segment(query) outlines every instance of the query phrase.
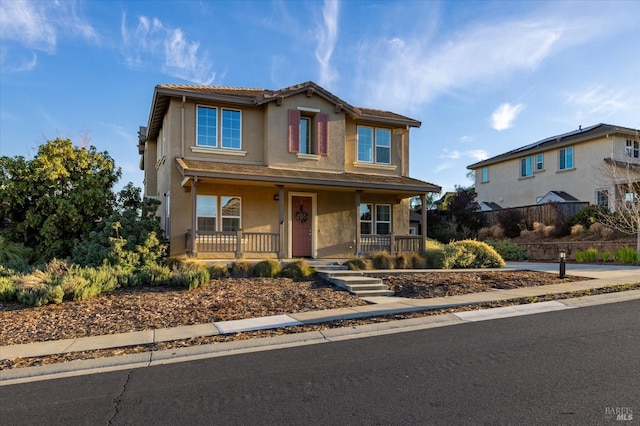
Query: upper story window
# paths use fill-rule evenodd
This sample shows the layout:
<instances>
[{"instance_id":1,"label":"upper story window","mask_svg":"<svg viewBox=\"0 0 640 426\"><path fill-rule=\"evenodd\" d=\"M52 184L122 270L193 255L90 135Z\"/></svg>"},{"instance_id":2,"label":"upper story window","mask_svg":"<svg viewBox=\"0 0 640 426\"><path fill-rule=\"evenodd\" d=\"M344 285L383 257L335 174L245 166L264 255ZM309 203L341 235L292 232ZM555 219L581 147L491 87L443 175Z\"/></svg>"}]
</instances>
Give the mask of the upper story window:
<instances>
[{"instance_id":1,"label":"upper story window","mask_svg":"<svg viewBox=\"0 0 640 426\"><path fill-rule=\"evenodd\" d=\"M218 115L218 108L213 107L197 106L197 131L196 142L197 146L216 148L233 149L241 149L241 111L223 108L220 109L220 118ZM221 143L217 144L219 138Z\"/></svg>"},{"instance_id":2,"label":"upper story window","mask_svg":"<svg viewBox=\"0 0 640 426\"><path fill-rule=\"evenodd\" d=\"M384 129L361 126L357 127L357 160L360 162L387 164L391 164L391 131L388 129Z\"/></svg>"},{"instance_id":3,"label":"upper story window","mask_svg":"<svg viewBox=\"0 0 640 426\"><path fill-rule=\"evenodd\" d=\"M566 170L574 168L574 158L573 147L568 147L559 150L559 170Z\"/></svg>"},{"instance_id":4,"label":"upper story window","mask_svg":"<svg viewBox=\"0 0 640 426\"><path fill-rule=\"evenodd\" d=\"M640 158L640 142L638 141L627 139L626 142L626 153L627 157Z\"/></svg>"},{"instance_id":5,"label":"upper story window","mask_svg":"<svg viewBox=\"0 0 640 426\"><path fill-rule=\"evenodd\" d=\"M488 167L483 167L481 170L481 182L488 182L489 180L489 174Z\"/></svg>"},{"instance_id":6,"label":"upper story window","mask_svg":"<svg viewBox=\"0 0 640 426\"><path fill-rule=\"evenodd\" d=\"M542 153L538 153L535 158L536 160L535 165L535 169L536 171L540 171L544 170L544 154Z\"/></svg>"},{"instance_id":7,"label":"upper story window","mask_svg":"<svg viewBox=\"0 0 640 426\"><path fill-rule=\"evenodd\" d=\"M533 158L531 157L525 157L520 160L520 177L528 177L533 175Z\"/></svg>"},{"instance_id":8,"label":"upper story window","mask_svg":"<svg viewBox=\"0 0 640 426\"><path fill-rule=\"evenodd\" d=\"M295 110L289 110L289 153L317 155L325 156L328 155L328 114L322 113L317 109L301 107Z\"/></svg>"},{"instance_id":9,"label":"upper story window","mask_svg":"<svg viewBox=\"0 0 640 426\"><path fill-rule=\"evenodd\" d=\"M607 209L609 208L609 191L605 189L600 189L602 190L596 190L596 205L601 206L602 206Z\"/></svg>"}]
</instances>

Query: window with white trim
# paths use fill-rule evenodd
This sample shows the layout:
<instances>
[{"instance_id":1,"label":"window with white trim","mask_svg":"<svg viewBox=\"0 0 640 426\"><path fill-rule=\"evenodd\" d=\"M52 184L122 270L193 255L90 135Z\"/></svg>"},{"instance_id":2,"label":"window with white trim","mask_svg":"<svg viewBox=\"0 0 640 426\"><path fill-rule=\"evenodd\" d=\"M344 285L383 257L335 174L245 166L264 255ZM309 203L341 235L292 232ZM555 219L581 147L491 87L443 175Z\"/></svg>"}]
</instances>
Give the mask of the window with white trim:
<instances>
[{"instance_id":1,"label":"window with white trim","mask_svg":"<svg viewBox=\"0 0 640 426\"><path fill-rule=\"evenodd\" d=\"M197 231L212 232L217 230L216 224L217 220L217 196L205 195L197 195L196 204L196 227Z\"/></svg>"},{"instance_id":2,"label":"window with white trim","mask_svg":"<svg viewBox=\"0 0 640 426\"><path fill-rule=\"evenodd\" d=\"M197 195L197 200L196 212L197 221L196 226L198 231L205 231L210 232L219 230L224 231L236 231L241 229L241 198L233 196Z\"/></svg>"},{"instance_id":3,"label":"window with white trim","mask_svg":"<svg viewBox=\"0 0 640 426\"><path fill-rule=\"evenodd\" d=\"M220 116L218 116L218 107L197 106L196 141L197 146L240 150L242 145L241 141L242 137L241 133L242 119L241 111L232 109L220 108Z\"/></svg>"},{"instance_id":4,"label":"window with white trim","mask_svg":"<svg viewBox=\"0 0 640 426\"><path fill-rule=\"evenodd\" d=\"M628 157L639 158L640 158L640 142L638 141L627 139L626 142L626 153Z\"/></svg>"},{"instance_id":5,"label":"window with white trim","mask_svg":"<svg viewBox=\"0 0 640 426\"><path fill-rule=\"evenodd\" d=\"M574 156L573 147L568 147L559 150L559 170L566 170L574 168Z\"/></svg>"},{"instance_id":6,"label":"window with white trim","mask_svg":"<svg viewBox=\"0 0 640 426\"><path fill-rule=\"evenodd\" d=\"M531 157L525 157L520 160L520 177L528 177L533 175L533 158Z\"/></svg>"},{"instance_id":7,"label":"window with white trim","mask_svg":"<svg viewBox=\"0 0 640 426\"><path fill-rule=\"evenodd\" d=\"M391 130L387 129L375 128L363 126L357 126L357 161L362 162L385 164L391 164Z\"/></svg>"},{"instance_id":8,"label":"window with white trim","mask_svg":"<svg viewBox=\"0 0 640 426\"><path fill-rule=\"evenodd\" d=\"M360 205L360 212L361 234L366 235L371 234L386 235L391 233L391 212L392 208L390 204L378 204L364 203Z\"/></svg>"},{"instance_id":9,"label":"window with white trim","mask_svg":"<svg viewBox=\"0 0 640 426\"><path fill-rule=\"evenodd\" d=\"M540 153L536 155L535 168L536 171L540 171L544 170L544 154L542 153Z\"/></svg>"}]
</instances>

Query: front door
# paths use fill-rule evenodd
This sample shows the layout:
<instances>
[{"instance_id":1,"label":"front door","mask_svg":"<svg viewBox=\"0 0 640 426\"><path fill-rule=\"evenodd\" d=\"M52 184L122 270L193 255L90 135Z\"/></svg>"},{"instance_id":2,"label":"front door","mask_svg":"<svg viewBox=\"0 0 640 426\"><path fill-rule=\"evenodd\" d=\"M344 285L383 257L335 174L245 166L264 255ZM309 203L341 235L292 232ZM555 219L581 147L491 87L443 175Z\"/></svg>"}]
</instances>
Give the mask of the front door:
<instances>
[{"instance_id":1,"label":"front door","mask_svg":"<svg viewBox=\"0 0 640 426\"><path fill-rule=\"evenodd\" d=\"M292 196L291 208L292 226L292 257L312 257L312 197Z\"/></svg>"}]
</instances>

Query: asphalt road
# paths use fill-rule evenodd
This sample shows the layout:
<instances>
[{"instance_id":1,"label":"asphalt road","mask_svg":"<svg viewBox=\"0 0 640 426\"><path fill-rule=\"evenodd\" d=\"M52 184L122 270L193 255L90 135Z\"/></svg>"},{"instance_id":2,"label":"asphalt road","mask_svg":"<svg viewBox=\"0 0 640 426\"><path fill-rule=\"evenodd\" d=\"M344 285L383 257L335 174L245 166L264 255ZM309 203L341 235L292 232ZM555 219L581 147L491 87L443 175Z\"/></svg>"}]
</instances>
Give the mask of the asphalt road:
<instances>
[{"instance_id":1,"label":"asphalt road","mask_svg":"<svg viewBox=\"0 0 640 426\"><path fill-rule=\"evenodd\" d=\"M640 300L618 303L367 338L232 356L139 369L0 387L0 425L95 425L187 425L200 424L223 425L329 425L534 424L619 425L640 423ZM615 420L622 413L632 420Z\"/></svg>"}]
</instances>

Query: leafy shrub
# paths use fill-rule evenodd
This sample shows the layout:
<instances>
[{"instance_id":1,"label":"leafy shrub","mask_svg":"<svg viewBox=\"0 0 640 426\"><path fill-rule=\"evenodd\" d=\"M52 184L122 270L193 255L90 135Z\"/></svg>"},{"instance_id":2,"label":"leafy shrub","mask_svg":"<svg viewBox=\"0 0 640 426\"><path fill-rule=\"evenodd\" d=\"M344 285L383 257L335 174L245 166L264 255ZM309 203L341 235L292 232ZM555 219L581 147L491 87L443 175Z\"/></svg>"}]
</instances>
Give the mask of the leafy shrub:
<instances>
[{"instance_id":1,"label":"leafy shrub","mask_svg":"<svg viewBox=\"0 0 640 426\"><path fill-rule=\"evenodd\" d=\"M63 290L66 298L77 301L84 300L97 296L101 293L101 288L99 284L91 282L79 274L68 274L63 279L60 286Z\"/></svg>"},{"instance_id":2,"label":"leafy shrub","mask_svg":"<svg viewBox=\"0 0 640 426\"><path fill-rule=\"evenodd\" d=\"M376 252L371 254L370 259L372 263L374 269L393 269L395 265L394 259L389 253L384 251L379 251L381 252Z\"/></svg>"},{"instance_id":3,"label":"leafy shrub","mask_svg":"<svg viewBox=\"0 0 640 426\"><path fill-rule=\"evenodd\" d=\"M581 263L588 262L596 262L598 258L598 250L594 248L588 248L588 249L581 251L577 251L575 255L576 261Z\"/></svg>"},{"instance_id":4,"label":"leafy shrub","mask_svg":"<svg viewBox=\"0 0 640 426\"><path fill-rule=\"evenodd\" d=\"M280 263L276 261L271 259L267 259L259 262L252 266L252 275L256 277L264 277L271 278L275 277L280 273L281 269Z\"/></svg>"},{"instance_id":5,"label":"leafy shrub","mask_svg":"<svg viewBox=\"0 0 640 426\"><path fill-rule=\"evenodd\" d=\"M133 275L134 285L142 285L157 286L169 284L172 277L172 273L168 266L156 264L147 264L138 269Z\"/></svg>"},{"instance_id":6,"label":"leafy shrub","mask_svg":"<svg viewBox=\"0 0 640 426\"><path fill-rule=\"evenodd\" d=\"M251 276L252 268L252 264L247 261L237 261L232 263L230 273L231 276L237 278L246 278Z\"/></svg>"},{"instance_id":7,"label":"leafy shrub","mask_svg":"<svg viewBox=\"0 0 640 426\"><path fill-rule=\"evenodd\" d=\"M311 276L315 273L314 269L310 267L307 261L303 259L299 259L288 263L284 266L280 272L280 276L293 279L305 279Z\"/></svg>"},{"instance_id":8,"label":"leafy shrub","mask_svg":"<svg viewBox=\"0 0 640 426\"><path fill-rule=\"evenodd\" d=\"M639 260L640 255L637 251L630 247L624 246L616 251L614 254L614 261L631 264L637 264Z\"/></svg>"},{"instance_id":9,"label":"leafy shrub","mask_svg":"<svg viewBox=\"0 0 640 426\"><path fill-rule=\"evenodd\" d=\"M229 271L227 265L223 264L215 264L211 266L210 265L209 270L210 278L212 279L216 279L229 277Z\"/></svg>"},{"instance_id":10,"label":"leafy shrub","mask_svg":"<svg viewBox=\"0 0 640 426\"><path fill-rule=\"evenodd\" d=\"M21 303L30 306L42 306L49 303L61 303L64 296L64 291L62 287L53 283L55 280L48 274L40 270L36 270L31 274L19 277L16 286L16 298Z\"/></svg>"},{"instance_id":11,"label":"leafy shrub","mask_svg":"<svg viewBox=\"0 0 640 426\"><path fill-rule=\"evenodd\" d=\"M522 261L530 259L530 253L526 248L522 247L508 239L504 239L502 240L486 240L485 243L494 248L499 255L505 260L512 261Z\"/></svg>"},{"instance_id":12,"label":"leafy shrub","mask_svg":"<svg viewBox=\"0 0 640 426\"><path fill-rule=\"evenodd\" d=\"M572 225L580 224L586 229L590 228L593 224L597 222L604 215L606 215L610 212L602 206L596 205L591 205L583 208L570 219L569 224Z\"/></svg>"},{"instance_id":13,"label":"leafy shrub","mask_svg":"<svg viewBox=\"0 0 640 426\"><path fill-rule=\"evenodd\" d=\"M4 236L0 235L0 264L7 264L17 262L26 262L28 265L28 260L30 256L30 250L26 248L21 244L14 243L5 238Z\"/></svg>"},{"instance_id":14,"label":"leafy shrub","mask_svg":"<svg viewBox=\"0 0 640 426\"><path fill-rule=\"evenodd\" d=\"M502 227L504 231L504 236L510 238L516 237L520 235L521 227L520 225L523 219L521 214L519 210L511 209L504 209L499 212L497 218L498 222Z\"/></svg>"},{"instance_id":15,"label":"leafy shrub","mask_svg":"<svg viewBox=\"0 0 640 426\"><path fill-rule=\"evenodd\" d=\"M190 290L208 285L210 281L210 274L208 269L205 264L200 261L186 261L188 262L183 262L176 266L174 266L174 270L171 279L171 284L174 285L187 287Z\"/></svg>"},{"instance_id":16,"label":"leafy shrub","mask_svg":"<svg viewBox=\"0 0 640 426\"><path fill-rule=\"evenodd\" d=\"M490 246L485 243L473 240L464 240L451 243L445 247L443 251L444 257L443 264L443 268L447 269L462 268L495 268L504 267L505 263L501 256Z\"/></svg>"},{"instance_id":17,"label":"leafy shrub","mask_svg":"<svg viewBox=\"0 0 640 426\"><path fill-rule=\"evenodd\" d=\"M0 302L8 302L12 301L16 299L16 289L14 280L10 277L0 276Z\"/></svg>"},{"instance_id":18,"label":"leafy shrub","mask_svg":"<svg viewBox=\"0 0 640 426\"><path fill-rule=\"evenodd\" d=\"M609 260L613 255L614 254L609 251L606 251L602 253L602 260L605 262L609 261Z\"/></svg>"},{"instance_id":19,"label":"leafy shrub","mask_svg":"<svg viewBox=\"0 0 640 426\"><path fill-rule=\"evenodd\" d=\"M373 269L373 265L369 259L361 258L354 258L344 262L344 265L348 267L349 270L368 270Z\"/></svg>"}]
</instances>

